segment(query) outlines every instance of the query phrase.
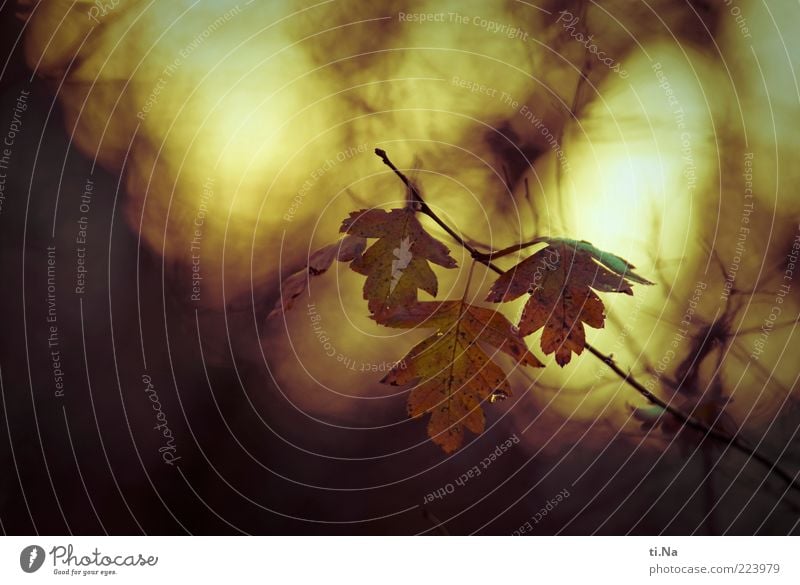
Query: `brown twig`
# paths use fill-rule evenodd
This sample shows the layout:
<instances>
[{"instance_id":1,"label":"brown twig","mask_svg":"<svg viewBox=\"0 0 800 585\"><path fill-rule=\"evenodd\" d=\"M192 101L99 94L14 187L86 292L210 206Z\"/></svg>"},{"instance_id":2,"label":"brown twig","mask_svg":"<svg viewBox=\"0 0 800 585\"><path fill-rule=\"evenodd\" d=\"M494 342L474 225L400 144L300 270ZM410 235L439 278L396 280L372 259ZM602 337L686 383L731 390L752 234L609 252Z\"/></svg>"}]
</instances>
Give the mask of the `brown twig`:
<instances>
[{"instance_id":1,"label":"brown twig","mask_svg":"<svg viewBox=\"0 0 800 585\"><path fill-rule=\"evenodd\" d=\"M776 462L747 445L737 436L732 436L709 427L700 421L682 412L656 396L628 373L621 369L610 356L604 354L587 342L584 346L630 386L636 390L650 402L657 405L690 427L706 435L731 446L750 456L769 468L769 471L778 476L795 489L800 490L800 485L796 476L792 476L789 472L780 467Z\"/></svg>"},{"instance_id":2,"label":"brown twig","mask_svg":"<svg viewBox=\"0 0 800 585\"><path fill-rule=\"evenodd\" d=\"M487 255L489 258L494 259L522 250L540 243L545 243L548 239L542 236L526 242L517 243L497 251L488 252Z\"/></svg>"},{"instance_id":3,"label":"brown twig","mask_svg":"<svg viewBox=\"0 0 800 585\"><path fill-rule=\"evenodd\" d=\"M651 403L657 405L689 427L701 432L706 437L710 437L738 450L767 467L769 472L780 478L793 488L800 491L800 484L797 477L781 467L778 463L749 446L737 436L732 436L712 428L699 420L682 412L656 396L630 374L619 367L610 355L604 354L589 343L585 343L586 349L609 368L619 377ZM384 150L375 148L375 152L382 160L403 182L411 192L421 212L427 215L471 255L474 260L483 264L500 275L506 273L490 261L493 259L529 247L544 240L540 238L528 242L514 245L496 252L482 253L466 242L429 207L411 181L393 164Z\"/></svg>"}]
</instances>

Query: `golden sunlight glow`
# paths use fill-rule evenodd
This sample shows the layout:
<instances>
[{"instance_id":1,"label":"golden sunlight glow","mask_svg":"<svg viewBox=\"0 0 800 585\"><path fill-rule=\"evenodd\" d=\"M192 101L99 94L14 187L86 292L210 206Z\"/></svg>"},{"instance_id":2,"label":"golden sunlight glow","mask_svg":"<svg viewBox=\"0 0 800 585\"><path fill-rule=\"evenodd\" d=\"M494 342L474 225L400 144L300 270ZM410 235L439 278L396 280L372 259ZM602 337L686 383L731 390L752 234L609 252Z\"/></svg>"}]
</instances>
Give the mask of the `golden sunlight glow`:
<instances>
[{"instance_id":1,"label":"golden sunlight glow","mask_svg":"<svg viewBox=\"0 0 800 585\"><path fill-rule=\"evenodd\" d=\"M77 145L112 171L125 173L128 222L182 283L202 273L202 307L217 310L254 289L276 291L279 274L300 267L309 251L336 238L339 222L351 209L396 203L405 193L371 152L379 145L402 167L421 159L421 183L433 207L470 238L498 248L537 234L582 238L628 259L657 286L637 286L634 297L606 295L607 327L587 337L646 379L664 357L698 280L708 284L700 304L711 317L720 306L721 271L702 250L714 247L729 266L738 229L716 224L719 216L740 217L743 160L730 161L726 130L738 136L743 103L750 109L778 84L789 95L796 89L785 76L770 71L766 89L746 59L752 58L732 20L725 22L721 50L730 62L663 35L644 35L641 49L599 12L597 43L618 51L624 78L595 63L576 119L570 111L584 50L562 34L562 25L526 4L421 3L413 11L460 15L463 21L403 22L400 4L382 8L367 2L290 8L279 2L142 2L125 0L94 30L81 50L76 42L94 25L85 21L85 3L49 2L36 13L27 46L28 61L40 76L67 81L58 92ZM332 401L323 384L346 396L375 396L376 388L343 362L382 363L401 353L407 339L378 328L364 314L358 277L338 267L328 281L313 282L311 301L324 316L325 330L344 358L331 366L327 348L314 333L304 298L286 331L271 330L263 343L281 381L302 379L291 385L304 409L337 416L361 405ZM623 426L637 397L592 359L583 358L563 370L550 364L530 390L537 404L572 420L606 419ZM790 124L772 122L770 110L746 111L760 197L773 203L781 174L797 175L797 164L776 169L770 146L781 126L793 126L785 140L796 140L796 96ZM450 243L461 268L441 276L440 291L457 294L464 282L468 258ZM737 407L770 411L758 393L760 372L746 379L755 394L737 389ZM516 170L511 194L503 183L503 169L521 144L531 164ZM753 6L752 27L773 27L765 12ZM762 34L754 51L775 51L773 35ZM758 325L768 307L753 307L745 322ZM734 380L742 365L734 360L724 377ZM683 359L682 348L669 358L669 371ZM753 81L731 87L729 73ZM493 275L475 276L485 292ZM508 305L508 316L518 316L522 302ZM66 67L77 51L81 58L73 70ZM524 24L518 37L511 37L513 23ZM528 340L538 354L538 334ZM298 363L312 364L299 376Z\"/></svg>"}]
</instances>

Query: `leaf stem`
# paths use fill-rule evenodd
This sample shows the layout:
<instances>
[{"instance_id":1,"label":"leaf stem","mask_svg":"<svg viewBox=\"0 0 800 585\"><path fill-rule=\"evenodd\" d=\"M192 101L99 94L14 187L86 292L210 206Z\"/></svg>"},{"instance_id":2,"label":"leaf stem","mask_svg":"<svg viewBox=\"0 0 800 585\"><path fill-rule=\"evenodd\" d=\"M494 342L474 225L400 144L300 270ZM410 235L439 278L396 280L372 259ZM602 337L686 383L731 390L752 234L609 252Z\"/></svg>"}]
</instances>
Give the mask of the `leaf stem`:
<instances>
[{"instance_id":1,"label":"leaf stem","mask_svg":"<svg viewBox=\"0 0 800 585\"><path fill-rule=\"evenodd\" d=\"M799 473L793 475L767 456L750 447L737 436L732 436L712 428L699 420L683 412L656 396L639 382L628 372L619 367L611 356L603 353L589 343L585 343L585 348L625 382L650 402L662 408L687 426L703 433L704 437L710 437L738 450L767 467L769 472L786 482L792 488L800 492ZM493 264L491 260L523 249L539 243L542 239L538 238L528 242L513 245L495 252L482 253L466 242L429 207L411 181L393 164L384 150L375 148L375 152L383 161L403 182L410 190L422 213L427 215L460 245L471 254L474 261L470 269L470 275L465 292L468 288L475 262L479 262L500 275L506 272Z\"/></svg>"},{"instance_id":2,"label":"leaf stem","mask_svg":"<svg viewBox=\"0 0 800 585\"><path fill-rule=\"evenodd\" d=\"M462 306L467 303L468 292L470 287L475 265L477 260L473 260L470 264L470 266L462 297Z\"/></svg>"}]
</instances>

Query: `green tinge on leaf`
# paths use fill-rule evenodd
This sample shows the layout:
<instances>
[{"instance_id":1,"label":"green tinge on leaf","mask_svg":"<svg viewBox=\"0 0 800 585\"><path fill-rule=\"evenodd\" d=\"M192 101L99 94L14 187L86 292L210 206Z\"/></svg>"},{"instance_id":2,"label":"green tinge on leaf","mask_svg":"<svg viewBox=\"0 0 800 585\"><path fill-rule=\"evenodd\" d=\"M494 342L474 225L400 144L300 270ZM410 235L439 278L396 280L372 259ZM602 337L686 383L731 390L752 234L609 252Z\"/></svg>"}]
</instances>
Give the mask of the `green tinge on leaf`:
<instances>
[{"instance_id":1,"label":"green tinge on leaf","mask_svg":"<svg viewBox=\"0 0 800 585\"><path fill-rule=\"evenodd\" d=\"M653 283L633 272L634 266L624 259L612 253L600 250L588 241L565 238L548 238L547 243L564 243L573 246L575 249L584 251L588 253L596 260L610 270L623 277L634 282L645 285L652 285Z\"/></svg>"}]
</instances>

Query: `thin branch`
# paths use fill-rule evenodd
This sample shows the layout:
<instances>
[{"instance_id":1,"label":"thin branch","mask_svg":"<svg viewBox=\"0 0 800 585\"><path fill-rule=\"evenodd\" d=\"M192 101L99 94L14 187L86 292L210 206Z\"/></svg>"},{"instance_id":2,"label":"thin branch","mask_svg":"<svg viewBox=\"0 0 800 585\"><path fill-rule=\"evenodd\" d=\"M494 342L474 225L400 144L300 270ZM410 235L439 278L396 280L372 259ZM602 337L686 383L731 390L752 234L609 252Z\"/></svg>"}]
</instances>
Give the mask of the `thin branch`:
<instances>
[{"instance_id":1,"label":"thin branch","mask_svg":"<svg viewBox=\"0 0 800 585\"><path fill-rule=\"evenodd\" d=\"M709 427L695 418L687 415L656 396L628 373L621 369L610 356L604 354L588 343L584 343L587 349L629 385L636 390L650 402L657 405L678 419L686 425L704 434L733 447L739 450L768 467L770 471L782 479L793 488L800 490L800 484L795 476L785 470L777 463L749 446L737 436L732 436Z\"/></svg>"},{"instance_id":2,"label":"thin branch","mask_svg":"<svg viewBox=\"0 0 800 585\"><path fill-rule=\"evenodd\" d=\"M712 428L695 418L685 414L656 396L628 373L619 367L610 355L606 355L588 343L584 344L591 354L601 361L619 377L651 403L657 405L689 427L738 450L766 466L770 472L783 480L791 487L800 491L799 474L793 475L767 456L750 447L737 436L732 436ZM474 260L483 264L500 275L506 272L493 264L490 259L514 252L538 243L536 240L512 246L494 253L482 253L466 242L451 228L432 211L413 184L390 160L384 150L375 148L375 152L383 161L400 178L410 191L419 207L419 211L427 215L469 253Z\"/></svg>"},{"instance_id":3,"label":"thin branch","mask_svg":"<svg viewBox=\"0 0 800 585\"><path fill-rule=\"evenodd\" d=\"M375 152L383 161L402 181L406 186L412 197L419 207L419 211L427 215L460 245L469 252L474 259L479 261L489 259L486 254L483 254L465 241L433 212L424 200L415 185L393 164L384 150L376 148ZM487 265L496 272L502 273L501 269Z\"/></svg>"},{"instance_id":4,"label":"thin branch","mask_svg":"<svg viewBox=\"0 0 800 585\"><path fill-rule=\"evenodd\" d=\"M529 242L513 245L495 252L483 253L467 242L445 223L427 204L412 181L407 178L392 162L384 150L376 148L375 153L401 180L406 186L414 201L418 206L420 212L428 216L461 246L468 251L473 259L483 264L499 274L503 275L504 271L492 263L492 259L501 257L534 245L545 239L539 238Z\"/></svg>"},{"instance_id":5,"label":"thin branch","mask_svg":"<svg viewBox=\"0 0 800 585\"><path fill-rule=\"evenodd\" d=\"M488 252L487 255L489 258L494 259L522 250L540 243L546 242L549 239L545 237L538 237L527 242L517 243L497 251Z\"/></svg>"},{"instance_id":6,"label":"thin branch","mask_svg":"<svg viewBox=\"0 0 800 585\"><path fill-rule=\"evenodd\" d=\"M578 77L572 101L567 116L558 131L557 144L566 156L566 148L564 142L564 138L567 126L573 119L577 120L577 113L583 88L587 80L590 72L592 61L592 57L590 51L585 51L584 60ZM563 166L560 162L556 166L556 191L559 196L559 202L563 201L562 195L563 173ZM588 37L588 28L586 22L587 4L585 1L581 2L579 16L580 24L584 37Z\"/></svg>"}]
</instances>

